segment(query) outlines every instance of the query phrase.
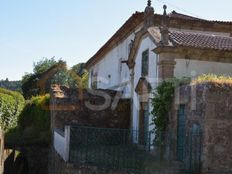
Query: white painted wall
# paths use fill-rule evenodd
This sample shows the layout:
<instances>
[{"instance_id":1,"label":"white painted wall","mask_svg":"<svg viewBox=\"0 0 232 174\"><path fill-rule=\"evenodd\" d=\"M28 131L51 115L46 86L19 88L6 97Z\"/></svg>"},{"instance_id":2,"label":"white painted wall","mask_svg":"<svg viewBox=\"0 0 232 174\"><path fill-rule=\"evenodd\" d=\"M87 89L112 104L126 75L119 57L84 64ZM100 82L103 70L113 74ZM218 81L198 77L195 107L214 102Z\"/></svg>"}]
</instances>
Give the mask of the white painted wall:
<instances>
[{"instance_id":1,"label":"white painted wall","mask_svg":"<svg viewBox=\"0 0 232 174\"><path fill-rule=\"evenodd\" d=\"M123 60L127 60L129 56L129 49L131 41L135 39L135 33L141 29L141 26L136 29L136 31L126 38L121 42L114 48L109 52L96 64L90 68L89 72L93 71L93 73L97 72L98 74L98 79L97 88L105 89L109 89L123 91L124 93L123 97L126 98L131 98L130 75L128 66L124 63L122 65L121 61ZM89 88L91 88L91 75L89 78Z\"/></svg>"},{"instance_id":2,"label":"white painted wall","mask_svg":"<svg viewBox=\"0 0 232 174\"><path fill-rule=\"evenodd\" d=\"M135 89L141 76L141 73L142 53L148 49L149 49L149 68L148 75L146 78L150 83L152 87L152 89L155 89L157 84L157 80L156 82L157 76L157 58L156 54L152 51L156 46L150 38L151 37L147 37L142 40L138 51L136 57L135 62L134 77L134 81L133 100L133 110L132 108L133 114L133 125L132 125L134 130L139 130L139 109L140 111L139 101L138 97L139 97L135 91ZM149 105L149 113L151 112L152 108L150 102ZM153 130L153 126L149 126L149 130ZM149 118L150 124L151 122L151 116L150 114Z\"/></svg>"},{"instance_id":3,"label":"white painted wall","mask_svg":"<svg viewBox=\"0 0 232 174\"><path fill-rule=\"evenodd\" d=\"M95 72L93 73L98 72L98 79L97 88L106 89L118 89L118 86L124 82L129 81L130 77L129 70L128 66L124 63L125 64L121 64L122 59L123 60L127 60L129 55L129 46L131 42L131 40L134 40L135 34L133 33L126 39L121 43L119 44L106 55L104 56L102 60L92 67L91 66L90 73L91 71ZM129 92L131 91L126 91Z\"/></svg>"},{"instance_id":4,"label":"white painted wall","mask_svg":"<svg viewBox=\"0 0 232 174\"><path fill-rule=\"evenodd\" d=\"M130 72L126 64L122 64L120 69L120 60L127 60L129 55L129 45L132 39L133 41L135 36L134 33L120 43L106 55L95 65L90 68L90 72L93 71L93 74L98 73L98 82L97 87L104 89L110 89L123 91L125 92L123 97L128 98L133 98L132 109L133 120L132 121L132 126L134 130L139 130L139 101L138 96L135 91L136 86L141 76L141 64L142 52L149 49L149 73L147 79L150 83L152 85L152 89L156 89L158 80L157 77L157 62L158 57L152 50L156 47L152 40L148 36L143 39L141 43L138 51L136 57L135 63L133 87L133 91L131 91L130 76ZM191 60L187 62L183 59L176 59L177 64L176 64L174 72L174 76L180 78L184 76L188 77L195 76L205 73L225 74L232 75L232 64L228 64L212 62L199 61ZM171 28L170 31L182 31L196 33L204 33L217 35L224 36L229 36L229 33L210 32L206 31L190 30ZM149 105L149 112L152 112L151 99ZM89 86L91 89L91 75L89 81ZM149 130L151 130L155 127L149 125ZM152 118L150 114L149 122L152 123ZM151 98L153 97L151 93Z\"/></svg>"},{"instance_id":5,"label":"white painted wall","mask_svg":"<svg viewBox=\"0 0 232 174\"><path fill-rule=\"evenodd\" d=\"M65 137L61 135L55 131L54 132L54 147L57 153L64 159L65 159Z\"/></svg>"},{"instance_id":6,"label":"white painted wall","mask_svg":"<svg viewBox=\"0 0 232 174\"><path fill-rule=\"evenodd\" d=\"M56 151L63 159L63 160L67 162L69 159L69 154L70 138L70 126L65 126L65 132L63 132L60 130L55 130L53 136L54 134L53 141L53 145Z\"/></svg>"},{"instance_id":7,"label":"white painted wall","mask_svg":"<svg viewBox=\"0 0 232 174\"><path fill-rule=\"evenodd\" d=\"M178 78L185 77L195 77L204 74L208 74L210 73L220 75L228 75L232 76L232 64L215 62L202 61L194 60L176 59L176 63L174 71L174 76Z\"/></svg>"}]
</instances>

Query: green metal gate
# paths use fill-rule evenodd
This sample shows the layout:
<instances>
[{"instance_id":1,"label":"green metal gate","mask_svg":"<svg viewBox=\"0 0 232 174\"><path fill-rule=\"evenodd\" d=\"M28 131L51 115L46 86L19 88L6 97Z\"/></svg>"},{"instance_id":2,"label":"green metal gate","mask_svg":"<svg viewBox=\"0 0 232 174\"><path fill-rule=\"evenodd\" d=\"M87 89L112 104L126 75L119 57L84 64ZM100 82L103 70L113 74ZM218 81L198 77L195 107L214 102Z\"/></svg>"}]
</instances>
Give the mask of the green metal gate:
<instances>
[{"instance_id":1,"label":"green metal gate","mask_svg":"<svg viewBox=\"0 0 232 174\"><path fill-rule=\"evenodd\" d=\"M188 162L188 173L191 174L199 174L201 170L201 158L202 152L201 154L202 146L202 134L200 126L197 124L193 124L193 125L189 133L188 138L188 150L187 155L189 159Z\"/></svg>"},{"instance_id":2,"label":"green metal gate","mask_svg":"<svg viewBox=\"0 0 232 174\"><path fill-rule=\"evenodd\" d=\"M182 161L184 161L185 153L185 135L186 137L185 126L186 119L185 116L185 105L180 105L179 108L178 112L178 116L177 121L178 119L177 136L177 160Z\"/></svg>"}]
</instances>

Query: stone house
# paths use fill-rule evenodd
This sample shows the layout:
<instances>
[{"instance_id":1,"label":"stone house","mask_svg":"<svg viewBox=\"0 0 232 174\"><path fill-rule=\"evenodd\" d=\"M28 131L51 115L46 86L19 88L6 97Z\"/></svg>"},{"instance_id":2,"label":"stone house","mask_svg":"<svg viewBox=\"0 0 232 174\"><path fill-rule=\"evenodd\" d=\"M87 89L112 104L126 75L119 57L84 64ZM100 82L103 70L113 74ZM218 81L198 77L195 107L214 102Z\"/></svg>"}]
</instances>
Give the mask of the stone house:
<instances>
[{"instance_id":1,"label":"stone house","mask_svg":"<svg viewBox=\"0 0 232 174\"><path fill-rule=\"evenodd\" d=\"M111 38L87 61L86 66L90 73L89 80L89 88L94 89L109 89L119 91L123 93L123 98L130 99L131 103L131 122L130 126L132 130L137 130L140 132L134 141L139 144L145 142L140 140L139 136L148 131L153 130L154 126L150 124L152 122L150 113L152 109L151 100L159 82L166 79L175 77L178 78L187 77L194 78L203 74L232 75L232 22L215 21L211 21L182 14L174 11L167 13L167 8L165 5L163 15L154 13L154 9L151 5L151 1L149 0L144 12L137 12L133 14ZM182 120L179 117L186 114L183 103L176 106L176 108L180 113L178 116L177 112L172 126L177 127L172 130L177 132L178 120ZM212 162L208 171L203 167L206 174L217 170L210 171L210 168L217 163ZM178 144L176 141L175 152L175 159L179 159L177 149ZM199 127L192 124L190 127L197 132ZM185 133L180 131L179 137L184 137ZM188 124L184 121L184 128ZM178 160L184 160L184 158Z\"/></svg>"},{"instance_id":2,"label":"stone house","mask_svg":"<svg viewBox=\"0 0 232 174\"><path fill-rule=\"evenodd\" d=\"M165 5L163 15L155 14L154 9L151 4L149 0L144 12L137 12L133 14L111 38L98 50L96 54L87 61L86 66L90 73L89 80L89 88L96 89L109 89L123 92L123 98L131 99L131 128L134 130L141 130L141 132L152 130L154 126L150 126L151 120L150 111L152 110L151 99L159 81L169 78L175 77L179 78L186 77L196 77L200 75L209 73L218 74L232 75L232 36L232 22L212 21L202 19L186 15L173 11L170 13L165 12L167 8Z\"/></svg>"}]
</instances>

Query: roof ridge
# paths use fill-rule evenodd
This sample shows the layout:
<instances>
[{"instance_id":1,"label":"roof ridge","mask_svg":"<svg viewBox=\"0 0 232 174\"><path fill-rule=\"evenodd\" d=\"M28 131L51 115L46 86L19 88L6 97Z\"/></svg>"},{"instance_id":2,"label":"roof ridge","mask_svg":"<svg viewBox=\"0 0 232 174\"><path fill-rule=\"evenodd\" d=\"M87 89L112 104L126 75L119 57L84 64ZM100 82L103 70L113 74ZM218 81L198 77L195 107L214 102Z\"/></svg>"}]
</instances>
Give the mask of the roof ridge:
<instances>
[{"instance_id":1,"label":"roof ridge","mask_svg":"<svg viewBox=\"0 0 232 174\"><path fill-rule=\"evenodd\" d=\"M179 18L191 20L195 20L208 22L212 22L225 23L232 23L232 21L215 20L205 19L189 15L182 13L177 12L174 10L167 15L170 17L175 18Z\"/></svg>"},{"instance_id":2,"label":"roof ridge","mask_svg":"<svg viewBox=\"0 0 232 174\"><path fill-rule=\"evenodd\" d=\"M186 17L191 20L192 19L193 20L197 20L208 21L210 20L200 18L198 17L193 16L181 13L177 12L174 10L172 12L168 14L170 17L176 17L172 15L181 15L178 17L180 18L180 16L181 16Z\"/></svg>"}]
</instances>

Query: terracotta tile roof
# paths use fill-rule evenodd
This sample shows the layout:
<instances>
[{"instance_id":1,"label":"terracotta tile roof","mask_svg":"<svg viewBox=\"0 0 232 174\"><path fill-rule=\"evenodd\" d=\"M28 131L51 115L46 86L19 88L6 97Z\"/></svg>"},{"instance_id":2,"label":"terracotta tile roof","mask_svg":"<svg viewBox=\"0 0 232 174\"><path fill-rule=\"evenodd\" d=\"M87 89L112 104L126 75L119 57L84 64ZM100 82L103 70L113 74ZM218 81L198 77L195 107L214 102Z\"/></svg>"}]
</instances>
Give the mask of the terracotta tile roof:
<instances>
[{"instance_id":1,"label":"terracotta tile roof","mask_svg":"<svg viewBox=\"0 0 232 174\"><path fill-rule=\"evenodd\" d=\"M179 18L189 20L195 20L206 21L206 20L199 18L187 15L179 13L175 12L177 11L173 11L169 14L167 15L170 17L175 18Z\"/></svg>"},{"instance_id":2,"label":"terracotta tile roof","mask_svg":"<svg viewBox=\"0 0 232 174\"><path fill-rule=\"evenodd\" d=\"M96 54L91 57L86 63L86 68L88 69L93 65L103 58L106 53L113 48L114 48L115 45L135 31L136 27L142 24L144 17L144 12L136 12L136 13L132 15L112 37L98 50ZM227 32L231 32L232 28L232 22L222 21L212 21L194 17L186 15L173 11L173 12L169 14L170 20L171 20L170 25L175 28L177 27L178 28L182 25L183 28L187 26L191 26L194 30L194 25L196 22L196 27L205 28L210 31L216 31L216 32L220 31ZM162 15L158 14L154 14L154 20L156 21L156 25L158 25L161 23ZM185 26L182 24L186 24ZM206 26L203 25L206 24Z\"/></svg>"},{"instance_id":3,"label":"terracotta tile roof","mask_svg":"<svg viewBox=\"0 0 232 174\"><path fill-rule=\"evenodd\" d=\"M224 21L212 20L208 20L200 18L187 15L180 13L177 12L173 10L172 12L168 14L168 16L174 19L178 19L187 20L197 21L205 23L213 23L224 24L228 24L228 25L232 24L232 22L230 21Z\"/></svg>"},{"instance_id":4,"label":"terracotta tile roof","mask_svg":"<svg viewBox=\"0 0 232 174\"><path fill-rule=\"evenodd\" d=\"M228 51L232 51L232 37L217 36L208 34L198 34L194 33L180 32L174 31L170 33L170 40L173 42L174 46L181 46L199 48L208 49L223 50Z\"/></svg>"}]
</instances>

